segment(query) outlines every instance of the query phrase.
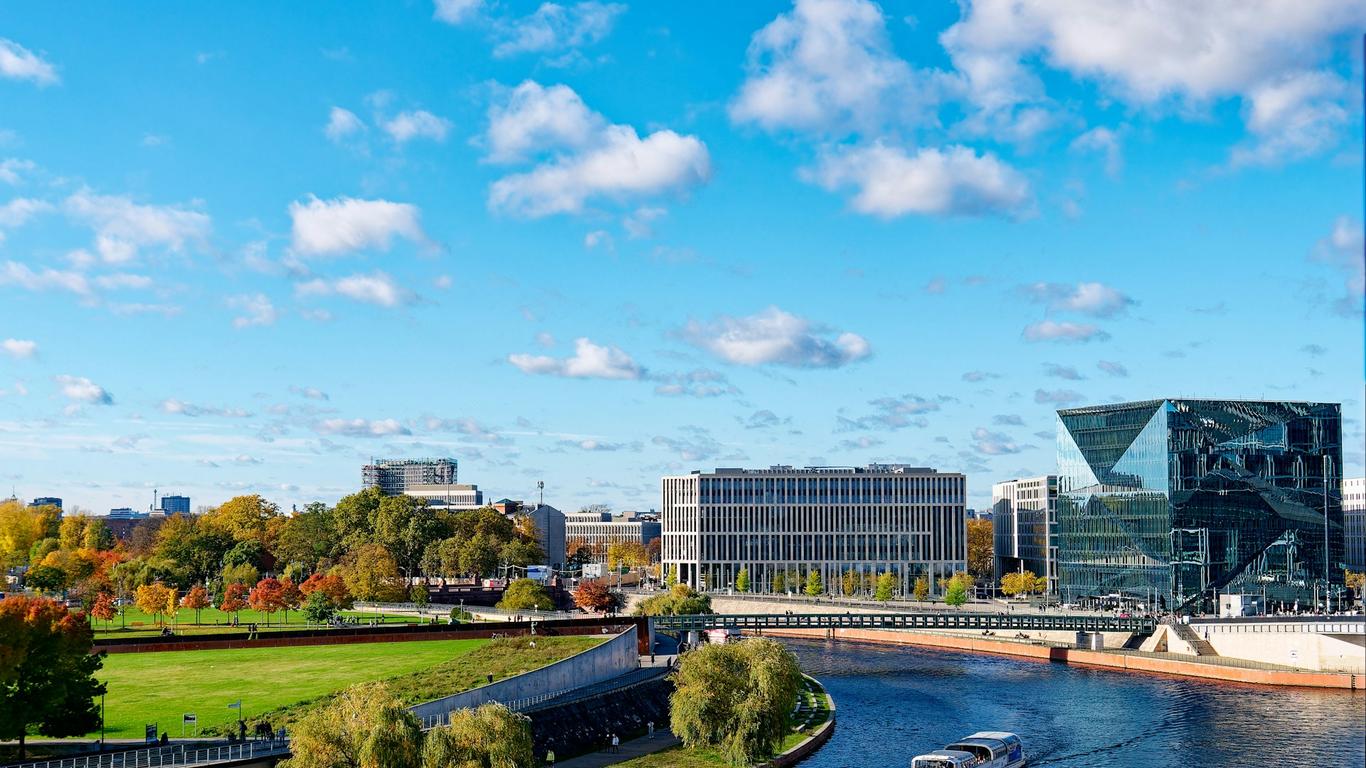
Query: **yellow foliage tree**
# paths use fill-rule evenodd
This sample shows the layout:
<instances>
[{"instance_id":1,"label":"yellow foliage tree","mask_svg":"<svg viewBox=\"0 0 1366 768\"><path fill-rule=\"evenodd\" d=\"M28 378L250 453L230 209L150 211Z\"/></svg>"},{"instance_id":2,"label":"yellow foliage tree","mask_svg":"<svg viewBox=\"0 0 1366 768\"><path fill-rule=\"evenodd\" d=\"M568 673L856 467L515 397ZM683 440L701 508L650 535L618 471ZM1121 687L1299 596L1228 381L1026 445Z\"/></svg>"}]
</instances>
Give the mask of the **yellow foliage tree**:
<instances>
[{"instance_id":1,"label":"yellow foliage tree","mask_svg":"<svg viewBox=\"0 0 1366 768\"><path fill-rule=\"evenodd\" d=\"M174 613L177 605L177 591L173 588L169 587L159 582L138 587L135 594L135 603L139 609L146 613L154 616L157 624L163 624L162 617Z\"/></svg>"}]
</instances>

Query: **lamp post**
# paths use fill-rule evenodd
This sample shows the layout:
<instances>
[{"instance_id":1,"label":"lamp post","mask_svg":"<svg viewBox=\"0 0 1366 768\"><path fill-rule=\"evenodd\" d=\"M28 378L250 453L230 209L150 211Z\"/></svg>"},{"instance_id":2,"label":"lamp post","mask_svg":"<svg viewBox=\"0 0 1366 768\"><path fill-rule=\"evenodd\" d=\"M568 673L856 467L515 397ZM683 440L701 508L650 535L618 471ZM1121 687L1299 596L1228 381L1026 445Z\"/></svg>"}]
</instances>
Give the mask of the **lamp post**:
<instances>
[{"instance_id":1,"label":"lamp post","mask_svg":"<svg viewBox=\"0 0 1366 768\"><path fill-rule=\"evenodd\" d=\"M100 717L101 727L100 746L100 751L102 752L105 746L105 693L101 692Z\"/></svg>"}]
</instances>

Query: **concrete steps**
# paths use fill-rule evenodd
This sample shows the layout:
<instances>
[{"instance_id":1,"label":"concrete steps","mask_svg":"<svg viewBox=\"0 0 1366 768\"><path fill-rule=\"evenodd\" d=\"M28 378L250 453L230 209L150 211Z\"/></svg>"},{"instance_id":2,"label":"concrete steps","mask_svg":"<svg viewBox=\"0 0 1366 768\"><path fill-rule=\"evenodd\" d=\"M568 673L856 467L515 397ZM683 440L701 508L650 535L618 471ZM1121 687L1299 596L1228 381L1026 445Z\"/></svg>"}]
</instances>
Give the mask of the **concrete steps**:
<instances>
[{"instance_id":1,"label":"concrete steps","mask_svg":"<svg viewBox=\"0 0 1366 768\"><path fill-rule=\"evenodd\" d=\"M1219 655L1213 646L1188 625L1181 623L1177 623L1170 626L1176 635L1186 642L1194 651L1197 656L1206 657Z\"/></svg>"}]
</instances>

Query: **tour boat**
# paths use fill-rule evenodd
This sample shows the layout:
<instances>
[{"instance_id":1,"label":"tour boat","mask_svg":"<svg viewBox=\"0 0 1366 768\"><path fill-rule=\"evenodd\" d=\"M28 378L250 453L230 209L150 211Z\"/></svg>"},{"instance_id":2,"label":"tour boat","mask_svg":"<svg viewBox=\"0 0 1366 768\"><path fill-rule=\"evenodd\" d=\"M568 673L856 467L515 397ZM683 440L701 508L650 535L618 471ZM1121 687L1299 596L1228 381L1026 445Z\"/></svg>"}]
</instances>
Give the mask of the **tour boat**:
<instances>
[{"instance_id":1,"label":"tour boat","mask_svg":"<svg viewBox=\"0 0 1366 768\"><path fill-rule=\"evenodd\" d=\"M942 749L913 758L911 768L1019 768L1027 764L1020 738L1013 733L989 731L983 731L971 735Z\"/></svg>"}]
</instances>

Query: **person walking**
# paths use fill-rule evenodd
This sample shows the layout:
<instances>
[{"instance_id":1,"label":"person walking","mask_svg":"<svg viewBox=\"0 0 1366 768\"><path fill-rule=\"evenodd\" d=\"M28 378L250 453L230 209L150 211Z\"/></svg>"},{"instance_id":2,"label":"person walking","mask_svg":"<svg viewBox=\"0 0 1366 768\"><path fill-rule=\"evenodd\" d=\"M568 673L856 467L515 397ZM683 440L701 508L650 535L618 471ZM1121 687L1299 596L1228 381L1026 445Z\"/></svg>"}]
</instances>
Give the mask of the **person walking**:
<instances>
[{"instance_id":1,"label":"person walking","mask_svg":"<svg viewBox=\"0 0 1366 768\"><path fill-rule=\"evenodd\" d=\"M545 764L550 768L554 768L555 762L555 754L553 749L547 751L545 759Z\"/></svg>"},{"instance_id":2,"label":"person walking","mask_svg":"<svg viewBox=\"0 0 1366 768\"><path fill-rule=\"evenodd\" d=\"M654 736L654 731L655 729L653 720L647 723L647 738L652 740Z\"/></svg>"},{"instance_id":3,"label":"person walking","mask_svg":"<svg viewBox=\"0 0 1366 768\"><path fill-rule=\"evenodd\" d=\"M619 738L614 732L611 737L611 744L613 753L619 753Z\"/></svg>"}]
</instances>

